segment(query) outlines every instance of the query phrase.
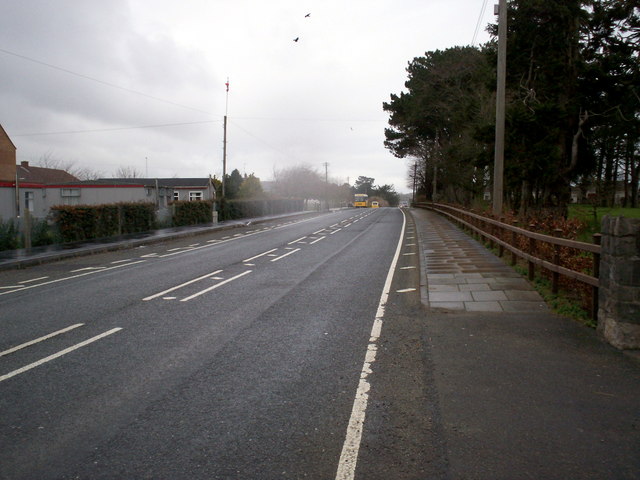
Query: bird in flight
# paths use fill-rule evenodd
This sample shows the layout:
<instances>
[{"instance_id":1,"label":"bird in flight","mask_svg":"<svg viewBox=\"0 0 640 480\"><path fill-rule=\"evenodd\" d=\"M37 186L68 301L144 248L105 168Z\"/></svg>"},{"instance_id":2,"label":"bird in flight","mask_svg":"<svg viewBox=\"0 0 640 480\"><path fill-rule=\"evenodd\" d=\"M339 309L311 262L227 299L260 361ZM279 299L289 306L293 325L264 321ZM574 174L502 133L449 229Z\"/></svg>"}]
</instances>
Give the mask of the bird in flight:
<instances>
[{"instance_id":1,"label":"bird in flight","mask_svg":"<svg viewBox=\"0 0 640 480\"><path fill-rule=\"evenodd\" d=\"M311 14L312 13L309 13L305 15L305 18L309 18Z\"/></svg>"},{"instance_id":2,"label":"bird in flight","mask_svg":"<svg viewBox=\"0 0 640 480\"><path fill-rule=\"evenodd\" d=\"M298 42L299 38L300 37L295 37L297 38L293 39L294 42Z\"/></svg>"}]
</instances>

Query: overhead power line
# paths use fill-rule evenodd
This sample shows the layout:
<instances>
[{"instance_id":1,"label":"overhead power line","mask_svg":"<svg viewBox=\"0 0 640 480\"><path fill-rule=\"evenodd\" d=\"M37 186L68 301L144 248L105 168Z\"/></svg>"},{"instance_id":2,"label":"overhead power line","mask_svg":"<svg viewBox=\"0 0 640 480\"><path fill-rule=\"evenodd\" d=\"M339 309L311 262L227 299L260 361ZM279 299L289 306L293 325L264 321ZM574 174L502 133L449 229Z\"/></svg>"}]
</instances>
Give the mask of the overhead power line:
<instances>
[{"instance_id":1,"label":"overhead power line","mask_svg":"<svg viewBox=\"0 0 640 480\"><path fill-rule=\"evenodd\" d=\"M480 28L486 9L488 1L489 0L483 0L482 8L481 9L476 25L474 32L473 38L471 44L472 46L475 45Z\"/></svg>"},{"instance_id":2,"label":"overhead power line","mask_svg":"<svg viewBox=\"0 0 640 480\"><path fill-rule=\"evenodd\" d=\"M51 64L0 48L0 52L9 55L40 65L88 80L107 86L111 88L117 89L148 98L157 101L209 115L214 115L213 113L189 106L185 105L165 99L157 97L138 91L98 79L90 76L79 73Z\"/></svg>"},{"instance_id":3,"label":"overhead power line","mask_svg":"<svg viewBox=\"0 0 640 480\"><path fill-rule=\"evenodd\" d=\"M210 120L206 121L187 122L179 123L160 124L152 125L136 126L122 127L118 127L99 129L78 130L68 131L48 132L12 134L12 137L48 136L51 135L79 134L88 133L94 133L114 131L131 130L136 129L159 128L201 124L221 122L221 120Z\"/></svg>"}]
</instances>

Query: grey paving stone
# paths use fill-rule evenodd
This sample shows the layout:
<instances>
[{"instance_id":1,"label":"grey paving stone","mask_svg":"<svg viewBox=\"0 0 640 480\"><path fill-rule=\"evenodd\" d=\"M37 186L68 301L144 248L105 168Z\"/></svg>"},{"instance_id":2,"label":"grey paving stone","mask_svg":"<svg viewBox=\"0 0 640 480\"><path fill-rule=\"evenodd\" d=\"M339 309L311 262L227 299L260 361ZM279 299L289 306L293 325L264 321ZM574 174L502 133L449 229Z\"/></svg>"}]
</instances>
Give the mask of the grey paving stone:
<instances>
[{"instance_id":1,"label":"grey paving stone","mask_svg":"<svg viewBox=\"0 0 640 480\"><path fill-rule=\"evenodd\" d=\"M456 292L461 291L460 286L458 285L447 285L437 284L435 285L428 285L428 291L431 292Z\"/></svg>"},{"instance_id":2,"label":"grey paving stone","mask_svg":"<svg viewBox=\"0 0 640 480\"><path fill-rule=\"evenodd\" d=\"M491 289L488 283L475 283L471 284L462 284L457 287L461 291L490 291Z\"/></svg>"},{"instance_id":3,"label":"grey paving stone","mask_svg":"<svg viewBox=\"0 0 640 480\"><path fill-rule=\"evenodd\" d=\"M433 292L429 294L429 303L438 302L459 302L472 301L474 300L470 292Z\"/></svg>"},{"instance_id":4,"label":"grey paving stone","mask_svg":"<svg viewBox=\"0 0 640 480\"><path fill-rule=\"evenodd\" d=\"M509 300L503 291L473 291L471 293L473 297L474 301L482 302L489 301L496 301Z\"/></svg>"}]
</instances>

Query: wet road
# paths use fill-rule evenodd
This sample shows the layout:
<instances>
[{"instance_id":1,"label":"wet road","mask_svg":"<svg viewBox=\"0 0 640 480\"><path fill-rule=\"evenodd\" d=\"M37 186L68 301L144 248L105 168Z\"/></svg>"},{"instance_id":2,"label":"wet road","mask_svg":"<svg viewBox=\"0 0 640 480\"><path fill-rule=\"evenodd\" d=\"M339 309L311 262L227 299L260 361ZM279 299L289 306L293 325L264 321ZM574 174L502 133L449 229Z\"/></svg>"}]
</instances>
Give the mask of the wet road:
<instances>
[{"instance_id":1,"label":"wet road","mask_svg":"<svg viewBox=\"0 0 640 480\"><path fill-rule=\"evenodd\" d=\"M401 398L402 382L424 380L420 361L420 331L413 331L415 345L390 343L383 333L389 321L388 333L410 337L420 311L416 246L401 209L347 210L279 224L275 222L119 252L84 257L0 274L0 478L382 478L375 474L393 469L395 478L414 478L424 472L424 455L438 457L436 445L415 441L426 431L417 415L424 411L424 398ZM391 410L385 407L391 395L396 397Z\"/></svg>"}]
</instances>

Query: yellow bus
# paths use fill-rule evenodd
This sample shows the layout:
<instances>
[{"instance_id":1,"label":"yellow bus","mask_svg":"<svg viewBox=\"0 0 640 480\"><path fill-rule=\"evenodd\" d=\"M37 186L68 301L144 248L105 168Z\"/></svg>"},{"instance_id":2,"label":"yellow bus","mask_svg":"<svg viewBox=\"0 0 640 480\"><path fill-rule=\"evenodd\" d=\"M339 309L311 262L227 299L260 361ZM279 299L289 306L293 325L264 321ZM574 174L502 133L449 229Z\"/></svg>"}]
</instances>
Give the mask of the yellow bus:
<instances>
[{"instance_id":1,"label":"yellow bus","mask_svg":"<svg viewBox=\"0 0 640 480\"><path fill-rule=\"evenodd\" d=\"M358 208L359 207L367 207L368 205L368 195L366 194L356 194L355 193L354 198L353 206Z\"/></svg>"}]
</instances>

